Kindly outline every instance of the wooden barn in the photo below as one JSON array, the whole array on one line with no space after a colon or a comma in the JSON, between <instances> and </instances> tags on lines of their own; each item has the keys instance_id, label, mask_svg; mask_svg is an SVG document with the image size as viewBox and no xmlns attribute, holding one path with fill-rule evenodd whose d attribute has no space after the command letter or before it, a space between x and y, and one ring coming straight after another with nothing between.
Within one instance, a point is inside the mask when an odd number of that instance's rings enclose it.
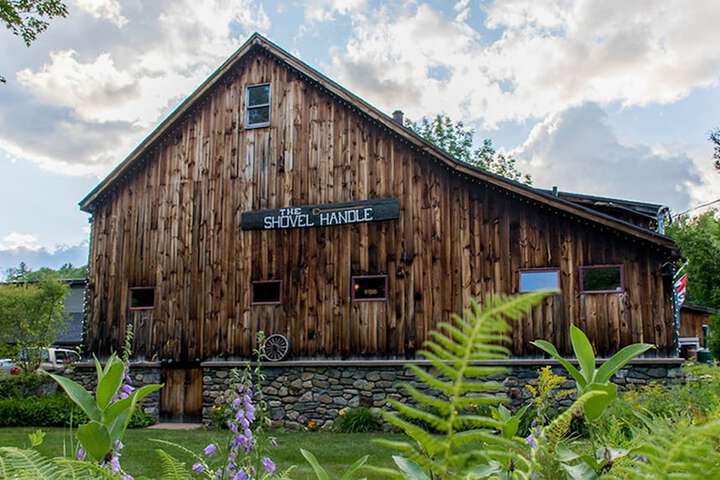
<instances>
[{"instance_id":1,"label":"wooden barn","mask_svg":"<svg viewBox=\"0 0 720 480\"><path fill-rule=\"evenodd\" d=\"M390 117L256 33L193 93L79 204L91 217L90 270L86 303L85 350L103 357L120 347L127 324L134 324L136 357L195 369L201 362L248 358L257 331L280 335L289 341L286 359L412 359L432 328L475 298L494 292L512 293L554 287L560 291L512 329L512 349L515 356L539 356L528 342L543 337L569 352L568 326L576 324L588 333L600 357L634 341L656 343L658 356L671 356L675 348L671 277L678 251L672 240L660 233L667 210L657 205L536 189L461 163L404 127L399 111Z\"/></svg>"}]
</instances>

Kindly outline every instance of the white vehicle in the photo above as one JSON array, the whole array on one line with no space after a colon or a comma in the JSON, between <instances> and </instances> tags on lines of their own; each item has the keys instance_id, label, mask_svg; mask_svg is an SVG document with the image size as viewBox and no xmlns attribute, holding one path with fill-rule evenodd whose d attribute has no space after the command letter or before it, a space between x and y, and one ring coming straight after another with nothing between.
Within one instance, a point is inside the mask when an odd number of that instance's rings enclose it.
<instances>
[{"instance_id":1,"label":"white vehicle","mask_svg":"<svg viewBox=\"0 0 720 480\"><path fill-rule=\"evenodd\" d=\"M51 347L43 351L40 367L40 369L48 371L61 370L70 365L79 361L81 356L75 351L67 349L57 348Z\"/></svg>"}]
</instances>

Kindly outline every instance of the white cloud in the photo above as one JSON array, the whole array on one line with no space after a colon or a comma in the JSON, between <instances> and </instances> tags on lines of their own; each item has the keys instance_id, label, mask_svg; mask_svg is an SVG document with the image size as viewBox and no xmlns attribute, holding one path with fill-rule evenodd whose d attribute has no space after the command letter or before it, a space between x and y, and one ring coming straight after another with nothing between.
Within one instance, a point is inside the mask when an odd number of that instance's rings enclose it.
<instances>
[{"instance_id":1,"label":"white cloud","mask_svg":"<svg viewBox=\"0 0 720 480\"><path fill-rule=\"evenodd\" d=\"M364 10L367 4L367 0L307 0L304 4L305 19L311 21L328 21L334 19L336 14L346 15Z\"/></svg>"},{"instance_id":2,"label":"white cloud","mask_svg":"<svg viewBox=\"0 0 720 480\"><path fill-rule=\"evenodd\" d=\"M35 236L31 234L25 234L16 232L12 232L4 236L0 241L0 250L13 250L24 249L34 251L38 250L42 248L41 244Z\"/></svg>"},{"instance_id":3,"label":"white cloud","mask_svg":"<svg viewBox=\"0 0 720 480\"><path fill-rule=\"evenodd\" d=\"M87 44L49 53L49 59L40 67L20 69L16 75L19 91L0 113L0 148L18 157L28 158L47 169L73 174L93 173L102 175L123 158L152 126L198 85L254 31L266 31L271 22L258 0L167 0L169 1L124 5L124 28L111 34L118 36L99 52ZM81 3L86 7L92 6L105 15L113 2Z\"/></svg>"},{"instance_id":4,"label":"white cloud","mask_svg":"<svg viewBox=\"0 0 720 480\"><path fill-rule=\"evenodd\" d=\"M537 186L546 188L556 185L562 190L617 197L666 204L677 210L686 208L694 199L693 193L703 182L701 174L687 155L680 153L674 153L661 148L622 144L607 122L607 114L595 104L586 104L548 117L533 128L526 142L512 153L520 160L523 169L531 173Z\"/></svg>"},{"instance_id":5,"label":"white cloud","mask_svg":"<svg viewBox=\"0 0 720 480\"><path fill-rule=\"evenodd\" d=\"M121 8L118 0L75 0L75 4L82 10L96 18L108 20L119 28L122 28L129 20L120 13Z\"/></svg>"},{"instance_id":6,"label":"white cloud","mask_svg":"<svg viewBox=\"0 0 720 480\"><path fill-rule=\"evenodd\" d=\"M455 18L451 18L425 4L382 8L370 15L355 15L352 36L345 47L334 52L330 69L342 82L387 110L400 107L415 115L444 111L467 120L481 119L485 127L492 128L503 122L539 118L587 102L619 102L625 106L672 102L687 95L693 88L717 84L720 73L720 50L706 47L714 44L720 19L720 2L713 0L626 1L564 0L538 2L534 0L502 0L488 5L485 27L498 30L499 38L493 40L470 27L460 4ZM431 72L440 66L450 73L443 79L435 78Z\"/></svg>"}]
</instances>

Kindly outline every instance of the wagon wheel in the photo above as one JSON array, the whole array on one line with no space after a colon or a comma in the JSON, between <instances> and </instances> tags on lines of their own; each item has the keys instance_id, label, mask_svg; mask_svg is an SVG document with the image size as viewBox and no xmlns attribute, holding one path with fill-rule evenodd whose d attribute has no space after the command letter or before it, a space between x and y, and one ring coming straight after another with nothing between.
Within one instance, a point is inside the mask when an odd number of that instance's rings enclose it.
<instances>
[{"instance_id":1,"label":"wagon wheel","mask_svg":"<svg viewBox=\"0 0 720 480\"><path fill-rule=\"evenodd\" d=\"M275 361L279 361L285 358L289 350L289 341L283 335L273 334L266 338L264 345L264 351L266 359L273 362Z\"/></svg>"}]
</instances>

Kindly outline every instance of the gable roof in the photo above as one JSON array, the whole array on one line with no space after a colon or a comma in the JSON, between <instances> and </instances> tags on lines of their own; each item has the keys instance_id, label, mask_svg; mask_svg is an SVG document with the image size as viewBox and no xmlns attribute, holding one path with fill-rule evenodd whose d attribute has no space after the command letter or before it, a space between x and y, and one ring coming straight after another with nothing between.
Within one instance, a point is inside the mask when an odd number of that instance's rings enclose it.
<instances>
[{"instance_id":1,"label":"gable roof","mask_svg":"<svg viewBox=\"0 0 720 480\"><path fill-rule=\"evenodd\" d=\"M81 210L91 213L94 205L104 196L115 182L127 175L133 166L147 149L157 141L204 95L243 57L255 48L261 48L309 80L317 84L334 96L352 105L367 117L383 126L418 150L442 163L453 170L530 200L593 223L602 225L624 234L647 241L670 250L672 255L678 254L674 241L669 237L624 221L504 177L457 160L448 153L424 139L411 130L399 124L389 116L275 44L258 33L254 34L169 115L114 169L90 192L79 203Z\"/></svg>"}]
</instances>

